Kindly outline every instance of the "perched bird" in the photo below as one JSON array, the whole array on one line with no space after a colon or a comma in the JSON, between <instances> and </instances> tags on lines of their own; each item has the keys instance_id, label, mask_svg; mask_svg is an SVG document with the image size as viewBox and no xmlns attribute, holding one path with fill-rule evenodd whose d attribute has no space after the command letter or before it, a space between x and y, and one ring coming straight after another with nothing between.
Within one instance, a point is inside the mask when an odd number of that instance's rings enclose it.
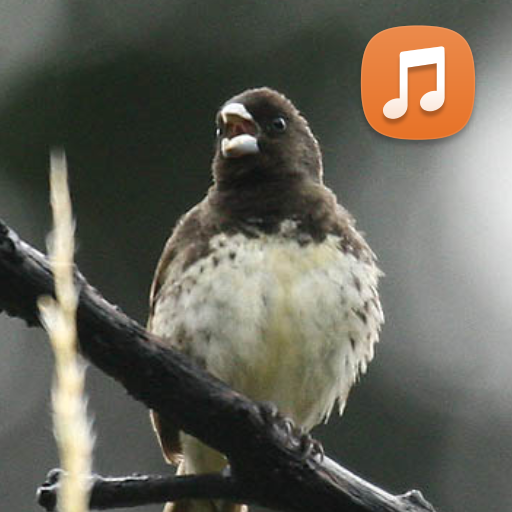
<instances>
[{"instance_id":1,"label":"perched bird","mask_svg":"<svg viewBox=\"0 0 512 512\"><path fill-rule=\"evenodd\" d=\"M273 402L281 412L307 431L328 417L337 400L341 414L351 387L373 356L383 318L377 288L380 273L373 253L354 225L354 219L337 201L333 192L324 185L322 159L318 143L305 120L291 102L281 94L268 88L246 90L226 102L218 111L216 149L212 164L213 184L204 199L180 219L166 245L157 268L151 291L148 328L221 380L253 399ZM178 474L217 472L226 467L226 459L197 440L181 432L166 418L153 413L152 419L166 459L179 465ZM219 501L179 501L171 507L176 512L231 512L241 510L243 506Z\"/></svg>"}]
</instances>

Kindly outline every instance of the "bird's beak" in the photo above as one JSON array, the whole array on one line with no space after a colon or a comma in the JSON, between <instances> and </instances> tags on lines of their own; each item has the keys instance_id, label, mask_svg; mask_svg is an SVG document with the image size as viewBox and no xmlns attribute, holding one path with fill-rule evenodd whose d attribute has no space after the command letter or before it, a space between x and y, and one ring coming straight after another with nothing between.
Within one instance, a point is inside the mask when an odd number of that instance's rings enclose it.
<instances>
[{"instance_id":1,"label":"bird's beak","mask_svg":"<svg viewBox=\"0 0 512 512\"><path fill-rule=\"evenodd\" d=\"M224 158L235 158L242 157L247 155L259 153L259 148L257 138L259 129L251 114L247 110L243 104L239 103L229 103L223 107L220 112L220 116L224 126L224 135L221 141L221 152Z\"/></svg>"}]
</instances>

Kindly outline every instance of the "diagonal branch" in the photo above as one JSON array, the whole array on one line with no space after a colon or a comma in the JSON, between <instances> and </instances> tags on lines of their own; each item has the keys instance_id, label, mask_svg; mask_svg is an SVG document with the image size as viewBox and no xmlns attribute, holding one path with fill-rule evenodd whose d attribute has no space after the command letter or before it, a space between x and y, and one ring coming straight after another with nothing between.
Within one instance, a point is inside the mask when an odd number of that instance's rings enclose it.
<instances>
[{"instance_id":1,"label":"diagonal branch","mask_svg":"<svg viewBox=\"0 0 512 512\"><path fill-rule=\"evenodd\" d=\"M295 432L290 433L286 423L271 406L253 402L192 364L181 354L160 344L158 339L150 334L116 307L108 302L76 270L76 279L80 292L77 320L81 351L92 363L119 382L134 398L169 418L180 428L227 455L232 469L232 477L247 498L247 502L282 510L297 511L346 511L433 512L432 506L417 492L394 496L364 481L327 459L321 461L310 452L311 441ZM53 281L46 257L19 239L13 231L0 221L0 310L23 319L30 325L40 325L36 303L40 295L53 294Z\"/></svg>"}]
</instances>

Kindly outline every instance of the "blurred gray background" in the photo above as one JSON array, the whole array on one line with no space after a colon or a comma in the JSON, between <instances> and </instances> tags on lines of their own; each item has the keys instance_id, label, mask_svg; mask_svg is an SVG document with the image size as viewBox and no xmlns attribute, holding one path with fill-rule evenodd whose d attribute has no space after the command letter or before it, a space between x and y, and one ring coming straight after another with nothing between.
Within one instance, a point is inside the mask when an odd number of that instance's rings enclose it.
<instances>
[{"instance_id":1,"label":"blurred gray background","mask_svg":"<svg viewBox=\"0 0 512 512\"><path fill-rule=\"evenodd\" d=\"M359 474L395 493L418 487L442 512L512 511L512 314L512 5L509 0L491 2L453 0L376 2L327 0L284 2L269 1L117 0L0 0L0 216L30 242L42 250L50 224L48 201L48 156L51 146L66 148L78 231L78 265L91 282L138 321L145 322L149 287L161 249L177 217L202 198L210 182L209 167L214 134L214 112L225 99L248 87L269 85L287 94L305 114L324 149L326 181L357 218L386 271L382 292L387 322L375 360L365 378L353 391L344 416L315 431L329 454ZM365 46L375 34L390 27L417 24L440 26L460 32L473 50L476 69L476 98L472 119L460 133L445 139L419 142L395 140L378 135L365 121L360 100L360 67ZM34 494L49 469L58 465L49 405L53 359L43 333L0 315L0 509L14 511L37 511ZM102 474L157 473L168 471L152 434L145 409L126 396L117 384L92 368L88 373L89 406L97 437L94 466Z\"/></svg>"}]
</instances>

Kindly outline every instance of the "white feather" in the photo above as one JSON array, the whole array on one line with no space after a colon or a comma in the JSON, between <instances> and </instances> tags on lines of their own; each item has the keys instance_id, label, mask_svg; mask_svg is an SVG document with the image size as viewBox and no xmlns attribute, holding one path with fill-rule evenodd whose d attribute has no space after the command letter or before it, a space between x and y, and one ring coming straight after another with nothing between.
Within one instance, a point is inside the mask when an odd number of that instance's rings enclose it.
<instances>
[{"instance_id":1,"label":"white feather","mask_svg":"<svg viewBox=\"0 0 512 512\"><path fill-rule=\"evenodd\" d=\"M282 225L281 236L274 235L250 238L240 234L235 236L218 235L210 241L210 255L180 273L178 264L171 266L164 288L156 305L151 329L176 345L178 336L185 337L184 346L187 352L204 364L211 373L252 398L273 401L283 413L308 430L328 416L337 398L342 411L351 386L373 357L373 350L383 318L376 290L380 270L370 262L361 261L351 254L341 252L338 238L330 234L324 242L301 245L288 234L294 227L287 221ZM357 311L364 312L364 321Z\"/></svg>"}]
</instances>

